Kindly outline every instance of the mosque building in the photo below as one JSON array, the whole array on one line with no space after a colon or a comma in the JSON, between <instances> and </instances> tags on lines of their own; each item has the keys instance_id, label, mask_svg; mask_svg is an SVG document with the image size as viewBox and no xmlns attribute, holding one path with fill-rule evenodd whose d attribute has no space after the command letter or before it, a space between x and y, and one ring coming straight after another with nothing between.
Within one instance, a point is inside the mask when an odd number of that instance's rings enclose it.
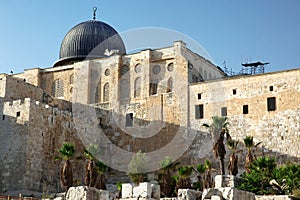
<instances>
[{"instance_id":1,"label":"mosque building","mask_svg":"<svg viewBox=\"0 0 300 200\"><path fill-rule=\"evenodd\" d=\"M45 183L51 191L59 190L59 163L53 159L64 142L74 143L78 153L89 145L97 143L102 152L100 157L111 169L108 182L113 183L117 174L126 171L132 155L138 151L145 152L149 157L148 172L158 170L158 164L164 157L169 156L174 160L178 159L186 163L195 164L208 158L213 159L212 154L213 138L201 124L211 123L211 116L228 116L231 137L241 141L250 134L257 141L263 141L259 150L260 154L276 156L278 162L300 162L300 69L289 70L267 73L245 73L233 76L227 75L220 67L189 49L183 41L175 41L167 47L156 49L146 49L133 53L127 54L125 44L116 30L108 24L94 19L75 25L65 36L60 47L59 58L51 68L32 68L18 74L0 74L0 193L10 190L25 189L41 191ZM76 183L82 184L84 173L84 163L74 160L74 178Z\"/></svg>"}]
</instances>

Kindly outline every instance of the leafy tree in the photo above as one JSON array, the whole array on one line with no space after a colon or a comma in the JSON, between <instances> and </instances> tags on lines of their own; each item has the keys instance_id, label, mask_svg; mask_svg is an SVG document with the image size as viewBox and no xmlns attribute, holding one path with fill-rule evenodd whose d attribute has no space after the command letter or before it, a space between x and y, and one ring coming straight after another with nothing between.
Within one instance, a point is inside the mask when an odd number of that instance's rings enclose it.
<instances>
[{"instance_id":1,"label":"leafy tree","mask_svg":"<svg viewBox=\"0 0 300 200\"><path fill-rule=\"evenodd\" d=\"M58 151L60 155L61 156L55 157L55 160L63 160L64 162L60 172L60 182L62 187L67 189L65 190L67 191L73 184L73 179L72 166L70 161L73 156L75 152L75 147L73 144L69 143L63 143L61 148Z\"/></svg>"},{"instance_id":2,"label":"leafy tree","mask_svg":"<svg viewBox=\"0 0 300 200\"><path fill-rule=\"evenodd\" d=\"M282 188L285 194L294 194L295 192L294 193L295 190L300 188L300 165L292 164L293 163L288 163L288 164L281 166L278 168L276 170L273 177L279 184L279 185L283 186Z\"/></svg>"},{"instance_id":3,"label":"leafy tree","mask_svg":"<svg viewBox=\"0 0 300 200\"><path fill-rule=\"evenodd\" d=\"M176 169L176 167L181 163L177 162L173 162L173 160L169 157L165 157L165 159L160 162L160 166L161 168L158 174L158 179L160 186L161 191L161 195L164 197L170 197L174 195L174 192L176 184L173 178L172 179L173 174Z\"/></svg>"},{"instance_id":4,"label":"leafy tree","mask_svg":"<svg viewBox=\"0 0 300 200\"><path fill-rule=\"evenodd\" d=\"M213 137L214 141L216 141L214 144L213 150L215 158L219 158L220 164L221 175L224 175L225 173L224 158L226 154L225 146L224 144L225 134L227 138L227 140L231 140L231 138L229 134L229 131L227 127L229 123L227 121L227 117L223 117L213 116L212 119L213 121L211 125L205 124L202 125L210 129L210 131Z\"/></svg>"},{"instance_id":5,"label":"leafy tree","mask_svg":"<svg viewBox=\"0 0 300 200\"><path fill-rule=\"evenodd\" d=\"M135 154L134 154L130 162L128 167L129 171L128 174L132 181L137 184L142 182L146 182L148 179L146 172L147 171L146 166L145 154L140 151L139 151Z\"/></svg>"},{"instance_id":6,"label":"leafy tree","mask_svg":"<svg viewBox=\"0 0 300 200\"><path fill-rule=\"evenodd\" d=\"M231 174L235 176L238 174L238 156L236 154L240 152L241 150L238 149L238 147L239 141L231 140L230 139L227 143L228 147L231 149L231 153L229 161L228 170L229 170L229 174Z\"/></svg>"},{"instance_id":7,"label":"leafy tree","mask_svg":"<svg viewBox=\"0 0 300 200\"><path fill-rule=\"evenodd\" d=\"M249 168L252 162L254 161L255 155L253 151L257 148L257 146L261 144L263 142L260 142L256 144L255 144L253 140L253 136L246 136L245 140L244 138L244 143L248 150L246 157L245 168L246 172L248 173L250 172L250 168Z\"/></svg>"},{"instance_id":8,"label":"leafy tree","mask_svg":"<svg viewBox=\"0 0 300 200\"><path fill-rule=\"evenodd\" d=\"M263 194L271 194L275 193L273 189L271 187L270 182L276 169L276 163L274 158L266 157L261 157L256 160L254 160L252 164L249 167L250 172L248 173L243 173L241 177L242 178L242 182L240 186L238 186L239 189L248 191L253 192L253 193L262 195Z\"/></svg>"}]
</instances>

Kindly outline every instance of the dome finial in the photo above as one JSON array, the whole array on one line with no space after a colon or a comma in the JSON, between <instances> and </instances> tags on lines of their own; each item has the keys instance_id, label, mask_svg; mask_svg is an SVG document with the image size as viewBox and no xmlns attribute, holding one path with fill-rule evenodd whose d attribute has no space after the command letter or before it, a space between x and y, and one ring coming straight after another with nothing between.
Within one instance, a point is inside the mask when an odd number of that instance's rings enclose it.
<instances>
[{"instance_id":1,"label":"dome finial","mask_svg":"<svg viewBox=\"0 0 300 200\"><path fill-rule=\"evenodd\" d=\"M96 20L96 15L97 7L94 7L93 10L93 20Z\"/></svg>"}]
</instances>

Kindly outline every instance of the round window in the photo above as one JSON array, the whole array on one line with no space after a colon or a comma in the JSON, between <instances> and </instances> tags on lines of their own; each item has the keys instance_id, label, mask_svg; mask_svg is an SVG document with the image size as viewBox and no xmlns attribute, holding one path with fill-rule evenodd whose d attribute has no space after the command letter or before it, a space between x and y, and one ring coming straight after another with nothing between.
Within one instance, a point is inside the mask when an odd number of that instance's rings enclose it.
<instances>
[{"instance_id":1,"label":"round window","mask_svg":"<svg viewBox=\"0 0 300 200\"><path fill-rule=\"evenodd\" d=\"M158 65L155 65L153 68L153 73L156 74L160 73L161 69L162 68Z\"/></svg>"}]
</instances>

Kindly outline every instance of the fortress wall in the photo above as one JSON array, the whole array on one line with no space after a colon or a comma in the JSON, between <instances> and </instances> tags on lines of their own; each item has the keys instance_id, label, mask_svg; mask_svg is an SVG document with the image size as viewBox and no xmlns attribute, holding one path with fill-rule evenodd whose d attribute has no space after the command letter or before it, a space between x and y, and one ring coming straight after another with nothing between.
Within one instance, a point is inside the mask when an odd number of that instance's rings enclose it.
<instances>
[{"instance_id":1,"label":"fortress wall","mask_svg":"<svg viewBox=\"0 0 300 200\"><path fill-rule=\"evenodd\" d=\"M255 142L262 141L263 150L267 155L269 151L276 152L285 158L292 157L300 158L300 69L265 74L248 76L242 76L232 77L221 80L192 85L191 90L191 121L192 127L199 130L203 129L202 124L211 122L211 117L216 115L221 116L221 108L227 108L227 116L230 122L230 131L234 139L242 140L248 135L254 136ZM204 119L195 119L195 105L203 105L204 109ZM269 97L275 97L276 101L275 110L269 112L267 100ZM243 105L248 105L248 114L243 114ZM201 99L198 99L198 93L201 93ZM234 94L233 89L236 93Z\"/></svg>"},{"instance_id":2,"label":"fortress wall","mask_svg":"<svg viewBox=\"0 0 300 200\"><path fill-rule=\"evenodd\" d=\"M0 88L0 94L4 101L11 101L19 99L23 99L29 97L33 99L40 100L42 100L43 94L43 90L40 88L32 85L28 83L22 79L11 77L13 76L5 75L0 82L5 82L1 84L0 84L2 88Z\"/></svg>"},{"instance_id":3,"label":"fortress wall","mask_svg":"<svg viewBox=\"0 0 300 200\"><path fill-rule=\"evenodd\" d=\"M54 157L59 155L57 151L61 146L63 142L72 142L75 146L78 157L84 148L77 135L74 126L71 113L67 111L63 111L37 101L28 98L4 103L3 112L5 116L5 120L0 120L0 146L1 166L5 167L0 169L0 184L1 192L9 190L24 188L42 191L44 184L49 191L56 191L60 190L59 178L60 168L63 162L58 161L54 161ZM75 185L84 183L83 182L85 160L71 162L73 163Z\"/></svg>"}]
</instances>

